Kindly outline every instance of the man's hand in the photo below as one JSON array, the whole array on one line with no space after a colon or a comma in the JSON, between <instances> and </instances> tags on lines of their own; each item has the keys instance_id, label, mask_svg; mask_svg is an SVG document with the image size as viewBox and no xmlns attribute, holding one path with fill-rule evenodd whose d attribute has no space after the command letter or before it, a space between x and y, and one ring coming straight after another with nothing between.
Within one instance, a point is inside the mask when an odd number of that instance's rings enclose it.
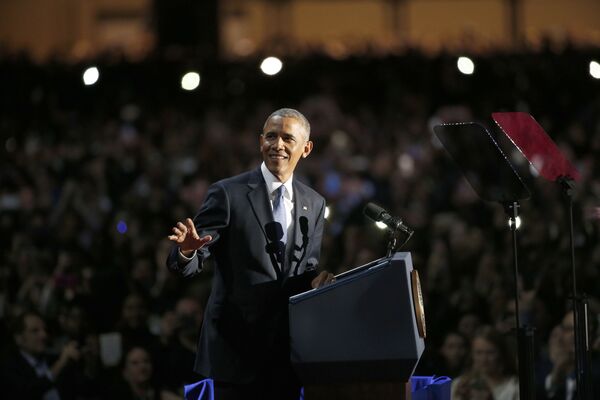
<instances>
[{"instance_id":1,"label":"man's hand","mask_svg":"<svg viewBox=\"0 0 600 400\"><path fill-rule=\"evenodd\" d=\"M327 271L322 271L317 277L312 280L311 284L312 288L317 288L335 282L335 276Z\"/></svg>"},{"instance_id":2,"label":"man's hand","mask_svg":"<svg viewBox=\"0 0 600 400\"><path fill-rule=\"evenodd\" d=\"M178 222L172 230L174 234L169 236L168 239L178 244L181 252L184 256L188 257L195 251L201 248L213 238L209 235L200 238L193 222L190 218L186 218L185 223Z\"/></svg>"},{"instance_id":3,"label":"man's hand","mask_svg":"<svg viewBox=\"0 0 600 400\"><path fill-rule=\"evenodd\" d=\"M77 342L71 341L64 346L58 359L51 367L51 372L54 377L59 376L66 366L72 362L80 360L81 354Z\"/></svg>"}]
</instances>

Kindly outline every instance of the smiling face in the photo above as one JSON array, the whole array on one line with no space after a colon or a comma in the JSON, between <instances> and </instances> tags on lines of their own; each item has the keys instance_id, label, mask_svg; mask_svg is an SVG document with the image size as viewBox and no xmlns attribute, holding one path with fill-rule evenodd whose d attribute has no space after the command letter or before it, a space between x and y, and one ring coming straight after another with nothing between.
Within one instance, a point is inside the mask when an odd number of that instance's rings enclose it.
<instances>
[{"instance_id":1,"label":"smiling face","mask_svg":"<svg viewBox=\"0 0 600 400\"><path fill-rule=\"evenodd\" d=\"M287 181L292 174L300 158L306 158L310 153L313 146L312 142L308 140L308 134L300 123L296 118L290 117L272 116L265 124L260 140L261 153L268 170L282 182Z\"/></svg>"}]
</instances>

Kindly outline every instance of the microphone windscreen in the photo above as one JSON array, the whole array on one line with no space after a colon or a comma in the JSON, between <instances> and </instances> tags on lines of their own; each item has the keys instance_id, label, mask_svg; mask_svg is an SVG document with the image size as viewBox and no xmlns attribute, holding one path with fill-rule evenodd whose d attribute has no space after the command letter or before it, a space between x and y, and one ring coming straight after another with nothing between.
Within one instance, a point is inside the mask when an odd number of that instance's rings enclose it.
<instances>
[{"instance_id":1,"label":"microphone windscreen","mask_svg":"<svg viewBox=\"0 0 600 400\"><path fill-rule=\"evenodd\" d=\"M299 218L300 229L303 236L306 236L308 233L308 221L307 217L303 216Z\"/></svg>"},{"instance_id":2,"label":"microphone windscreen","mask_svg":"<svg viewBox=\"0 0 600 400\"><path fill-rule=\"evenodd\" d=\"M380 221L381 219L383 214L386 213L385 209L373 203L368 203L364 208L363 212L366 216L375 221Z\"/></svg>"},{"instance_id":3,"label":"microphone windscreen","mask_svg":"<svg viewBox=\"0 0 600 400\"><path fill-rule=\"evenodd\" d=\"M274 242L279 241L283 236L283 230L281 224L278 222L272 221L265 224L265 230L267 237L268 240Z\"/></svg>"}]
</instances>

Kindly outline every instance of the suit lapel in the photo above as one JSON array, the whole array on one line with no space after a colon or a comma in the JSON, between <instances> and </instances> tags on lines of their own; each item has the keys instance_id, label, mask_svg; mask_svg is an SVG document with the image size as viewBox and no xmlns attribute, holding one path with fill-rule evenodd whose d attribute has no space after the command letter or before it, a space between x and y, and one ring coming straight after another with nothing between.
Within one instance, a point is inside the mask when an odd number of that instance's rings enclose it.
<instances>
[{"instance_id":1,"label":"suit lapel","mask_svg":"<svg viewBox=\"0 0 600 400\"><path fill-rule=\"evenodd\" d=\"M251 207L263 234L266 239L265 225L269 222L273 220L272 211L269 206L269 200L264 180L259 169L255 170L248 183L250 190L247 195Z\"/></svg>"}]
</instances>

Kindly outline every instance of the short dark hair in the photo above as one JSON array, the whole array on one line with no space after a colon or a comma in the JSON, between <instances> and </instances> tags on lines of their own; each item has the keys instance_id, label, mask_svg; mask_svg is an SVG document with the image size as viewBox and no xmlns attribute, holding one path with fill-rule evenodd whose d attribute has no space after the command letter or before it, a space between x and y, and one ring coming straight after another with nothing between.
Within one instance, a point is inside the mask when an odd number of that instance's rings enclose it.
<instances>
[{"instance_id":1,"label":"short dark hair","mask_svg":"<svg viewBox=\"0 0 600 400\"><path fill-rule=\"evenodd\" d=\"M293 118L297 120L302 126L306 133L306 139L308 140L310 136L310 124L307 119L302 113L295 109L289 108L282 108L277 110L270 114L268 118L267 118L263 127L263 131L266 126L267 122L272 118L277 116L284 118Z\"/></svg>"},{"instance_id":2,"label":"short dark hair","mask_svg":"<svg viewBox=\"0 0 600 400\"><path fill-rule=\"evenodd\" d=\"M36 311L32 310L25 310L14 317L10 325L10 331L13 336L22 334L25 330L25 322L27 317L34 316L40 318L43 322L44 320L41 314Z\"/></svg>"}]
</instances>

